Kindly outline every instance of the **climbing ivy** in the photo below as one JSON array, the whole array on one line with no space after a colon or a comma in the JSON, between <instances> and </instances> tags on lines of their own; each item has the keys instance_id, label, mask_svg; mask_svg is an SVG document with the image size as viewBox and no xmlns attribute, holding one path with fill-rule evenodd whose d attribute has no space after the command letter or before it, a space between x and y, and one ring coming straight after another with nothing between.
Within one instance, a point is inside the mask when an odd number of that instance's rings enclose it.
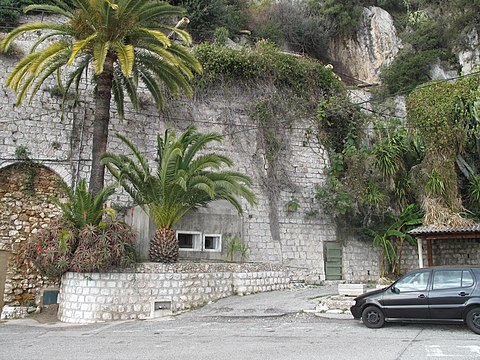
<instances>
[{"instance_id":1,"label":"climbing ivy","mask_svg":"<svg viewBox=\"0 0 480 360\"><path fill-rule=\"evenodd\" d=\"M15 150L15 155L17 159L21 161L21 165L24 171L25 177L23 189L26 195L33 195L35 192L35 180L37 176L37 170L38 164L29 157L31 156L30 152L28 148L24 146L18 146Z\"/></svg>"}]
</instances>

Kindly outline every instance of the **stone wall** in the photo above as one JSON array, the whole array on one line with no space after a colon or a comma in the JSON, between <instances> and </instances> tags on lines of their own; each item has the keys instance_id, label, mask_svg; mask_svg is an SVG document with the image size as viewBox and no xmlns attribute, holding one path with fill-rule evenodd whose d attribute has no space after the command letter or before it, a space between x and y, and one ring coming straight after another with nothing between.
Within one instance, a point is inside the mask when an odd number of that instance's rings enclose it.
<instances>
[{"instance_id":1,"label":"stone wall","mask_svg":"<svg viewBox=\"0 0 480 360\"><path fill-rule=\"evenodd\" d=\"M374 248L371 240L359 240L351 237L345 241L343 249L343 279L349 282L353 282L376 283L381 277L381 248ZM404 274L419 267L417 246L412 246L405 243L401 256L401 267L400 272ZM426 245L423 243L423 252L424 264L426 264ZM448 254L444 254L440 251L438 256L449 256ZM455 264L462 264L461 260Z\"/></svg>"},{"instance_id":2,"label":"stone wall","mask_svg":"<svg viewBox=\"0 0 480 360\"><path fill-rule=\"evenodd\" d=\"M58 196L62 194L58 184L59 178L55 173L43 167L35 168L34 192L30 193L25 189L26 179L25 167L21 164L16 164L0 170L0 251L10 254L6 268L5 292L1 294L6 305L25 305L31 302L38 302L42 288L59 285L47 278L41 276L32 268L20 263L18 257L21 246L31 234L47 224L55 217L59 215L59 209L48 201L50 196Z\"/></svg>"},{"instance_id":3,"label":"stone wall","mask_svg":"<svg viewBox=\"0 0 480 360\"><path fill-rule=\"evenodd\" d=\"M139 264L133 272L87 273L67 273L62 277L59 301L59 319L64 322L75 323L89 323L103 321L151 318L192 308L235 294L242 295L274 290L285 289L289 283L288 271L279 267L266 264L206 264L180 263L171 265L151 263Z\"/></svg>"},{"instance_id":4,"label":"stone wall","mask_svg":"<svg viewBox=\"0 0 480 360\"><path fill-rule=\"evenodd\" d=\"M447 240L432 240L432 245L433 265L437 266L465 264L466 265L480 265L480 239L449 239ZM426 241L423 241L424 245L424 256L426 256ZM425 259L424 261L425 265L427 262Z\"/></svg>"},{"instance_id":5,"label":"stone wall","mask_svg":"<svg viewBox=\"0 0 480 360\"><path fill-rule=\"evenodd\" d=\"M359 282L374 283L380 278L381 270L381 257L380 248L374 249L371 241L360 241L350 236L345 242L343 248L343 279L349 282ZM433 266L464 265L480 265L480 239L447 239L445 240L432 240ZM417 246L412 246L405 243L401 256L401 268L400 272L404 274L419 267L418 250ZM427 267L427 246L426 241L422 241L423 264Z\"/></svg>"},{"instance_id":6,"label":"stone wall","mask_svg":"<svg viewBox=\"0 0 480 360\"><path fill-rule=\"evenodd\" d=\"M200 131L215 131L225 135L225 140L220 144L216 144L209 149L231 157L235 165L234 170L245 172L252 177L258 201L258 206L243 205L244 213L241 219L242 239L249 248L249 259L253 261L267 261L296 268L300 279L310 278L314 281L324 280L323 241L335 241L335 226L331 219L321 212L315 216L309 216L316 186L323 184L326 176L324 170L328 160L327 151L319 144L305 145L305 133L313 124L306 118L299 117L294 123L286 125L278 124L276 139L282 147L275 155L277 159L274 167L267 159L267 146L262 126L250 117L250 111L266 92L261 86L245 88L234 86L230 88L208 90L196 95L194 99L182 99L168 100L165 112L159 114L146 94L140 94L142 106L138 113L127 107L125 119L121 121L112 109L108 150L122 154L128 151L114 135L117 131L134 143L153 165L157 132L162 133L168 125L180 131L193 124L197 125ZM0 67L0 83L4 92L0 92L0 106L5 110L0 113L0 168L15 162L15 150L20 146L26 146L34 158L55 171L70 185L74 185L81 177L88 178L90 165L93 115L92 87L89 79L81 83L79 102L75 108L69 100L62 114L61 99L55 95L56 84L53 80L41 89L31 103L20 106L15 105L15 94L4 86L5 80L19 58L0 54L4 66ZM22 38L14 44L23 52L40 37L40 32ZM125 193L119 191L112 198L113 204L128 208L133 202ZM286 205L293 194L302 206L295 212L287 212ZM107 182L111 180L107 173Z\"/></svg>"}]
</instances>

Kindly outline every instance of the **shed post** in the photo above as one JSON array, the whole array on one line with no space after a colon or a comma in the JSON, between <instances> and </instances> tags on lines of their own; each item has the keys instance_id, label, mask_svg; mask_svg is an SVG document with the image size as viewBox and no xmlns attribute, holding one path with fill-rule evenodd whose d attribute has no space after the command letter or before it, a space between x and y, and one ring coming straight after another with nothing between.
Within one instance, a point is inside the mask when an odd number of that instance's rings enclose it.
<instances>
[{"instance_id":1,"label":"shed post","mask_svg":"<svg viewBox=\"0 0 480 360\"><path fill-rule=\"evenodd\" d=\"M419 268L423 268L424 267L423 260L423 251L422 240L421 238L417 238L418 253L419 261Z\"/></svg>"}]
</instances>

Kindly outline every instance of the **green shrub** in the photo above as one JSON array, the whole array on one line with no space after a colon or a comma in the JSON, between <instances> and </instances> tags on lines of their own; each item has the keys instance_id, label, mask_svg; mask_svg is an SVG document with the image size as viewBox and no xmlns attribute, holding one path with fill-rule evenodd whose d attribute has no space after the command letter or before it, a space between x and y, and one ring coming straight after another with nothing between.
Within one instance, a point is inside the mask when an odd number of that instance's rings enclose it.
<instances>
[{"instance_id":1,"label":"green shrub","mask_svg":"<svg viewBox=\"0 0 480 360\"><path fill-rule=\"evenodd\" d=\"M431 66L440 60L446 62L451 65L457 61L449 48L449 43L451 43L451 36L445 23L441 21L426 20L418 23L412 30L407 32L403 36L403 40L410 45L402 50L389 67L383 69L380 77L385 90L389 94L394 94L402 92L409 92L419 85L431 80L430 75Z\"/></svg>"},{"instance_id":2,"label":"green shrub","mask_svg":"<svg viewBox=\"0 0 480 360\"><path fill-rule=\"evenodd\" d=\"M196 79L200 82L207 85L212 85L222 81L238 82L239 79L244 83L251 81L272 81L276 87L287 87L300 94L307 92L321 95L335 91L341 88L340 82L336 79L331 70L324 67L320 62L309 59L293 56L282 52L273 44L266 41L260 41L255 48L244 48L240 50L229 48L216 44L204 43L195 48L195 52L204 68L204 73Z\"/></svg>"},{"instance_id":3,"label":"green shrub","mask_svg":"<svg viewBox=\"0 0 480 360\"><path fill-rule=\"evenodd\" d=\"M311 0L307 0L308 8L320 15L329 23L330 29L330 33L334 35L339 33L344 34L351 34L355 32L360 24L360 20L363 11L364 1L360 0L327 0L321 1Z\"/></svg>"},{"instance_id":4,"label":"green shrub","mask_svg":"<svg viewBox=\"0 0 480 360\"><path fill-rule=\"evenodd\" d=\"M28 5L40 3L48 3L52 0L0 0L0 27L5 28L14 28L17 24L18 17L22 14L22 8Z\"/></svg>"},{"instance_id":5,"label":"green shrub","mask_svg":"<svg viewBox=\"0 0 480 360\"><path fill-rule=\"evenodd\" d=\"M220 45L225 45L229 37L229 32L227 28L225 27L220 27L216 29L214 35L214 43Z\"/></svg>"}]
</instances>

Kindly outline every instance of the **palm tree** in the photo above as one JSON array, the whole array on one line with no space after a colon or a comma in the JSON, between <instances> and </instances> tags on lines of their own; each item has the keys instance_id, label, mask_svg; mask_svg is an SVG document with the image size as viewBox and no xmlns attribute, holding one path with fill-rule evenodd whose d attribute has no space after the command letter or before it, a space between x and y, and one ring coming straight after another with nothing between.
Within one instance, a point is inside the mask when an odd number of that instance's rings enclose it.
<instances>
[{"instance_id":1,"label":"palm tree","mask_svg":"<svg viewBox=\"0 0 480 360\"><path fill-rule=\"evenodd\" d=\"M197 59L181 44L172 42L164 32L169 32L188 45L192 42L189 34L183 30L162 25L159 21L163 21L182 14L182 9L157 0L52 0L53 5L44 4L27 6L24 11L45 11L65 17L67 21L63 23L34 23L22 25L11 31L0 44L0 51L6 52L14 40L25 33L39 31L47 31L33 46L30 53L20 60L8 78L6 84L18 93L17 103L21 104L30 91L32 98L46 79L55 74L60 80L60 72L69 66L71 70L66 74L64 85L60 84L66 93L73 86L76 93L82 76L86 74L91 63L95 71L95 110L92 152L92 164L89 188L95 196L104 185L104 166L99 158L106 150L110 117L110 104L112 93L119 115L123 117L125 92L137 110L138 106L137 90L140 82L150 92L158 108L162 109L164 101L162 83L168 91L177 94L181 90L191 96L192 90L188 80L192 78L194 72L200 73L203 69Z\"/></svg>"},{"instance_id":2,"label":"palm tree","mask_svg":"<svg viewBox=\"0 0 480 360\"><path fill-rule=\"evenodd\" d=\"M208 144L214 141L220 142L223 138L219 133L199 133L193 125L177 138L174 131L166 130L163 139L159 134L157 138L156 171L151 170L147 161L135 146L124 137L117 135L128 147L133 153L133 159L123 155L106 153L102 158L108 169L124 188L149 216L156 226L157 230L150 244L149 256L152 261L173 262L178 261L178 244L173 227L188 211L203 207L214 200L223 199L228 201L242 214L242 208L238 198L244 197L251 205L255 203L255 196L250 189L251 181L249 177L241 173L222 169L224 167L232 167L232 161L227 157L213 153L202 152Z\"/></svg>"}]
</instances>

